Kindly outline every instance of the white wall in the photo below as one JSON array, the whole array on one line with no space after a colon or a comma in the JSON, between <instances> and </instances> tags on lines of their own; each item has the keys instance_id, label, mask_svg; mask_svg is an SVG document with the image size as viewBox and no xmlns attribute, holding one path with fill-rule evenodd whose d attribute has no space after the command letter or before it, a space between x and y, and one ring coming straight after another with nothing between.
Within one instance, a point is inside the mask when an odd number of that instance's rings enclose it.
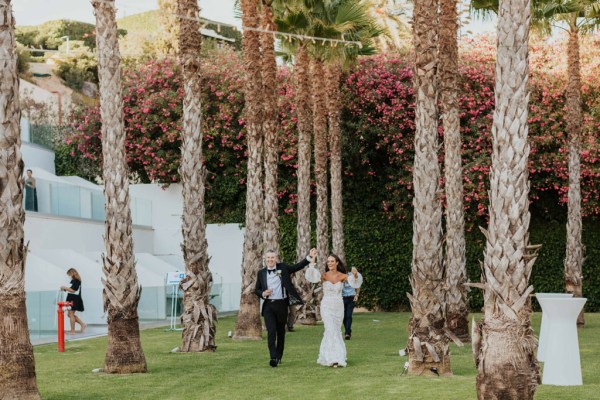
<instances>
[{"instance_id":1,"label":"white wall","mask_svg":"<svg viewBox=\"0 0 600 400\"><path fill-rule=\"evenodd\" d=\"M209 267L213 275L214 285L221 285L212 292L220 291L220 295L212 301L222 311L238 310L241 293L241 274L244 230L237 224L208 224L207 229L208 252L210 259ZM130 185L131 195L140 198L152 199L152 217L154 232L154 255L173 265L176 270L185 270L181 249L182 237L181 229L182 203L181 185L174 184L165 189L157 185L147 184ZM141 252L137 248L135 252Z\"/></svg>"},{"instance_id":2,"label":"white wall","mask_svg":"<svg viewBox=\"0 0 600 400\"><path fill-rule=\"evenodd\" d=\"M68 248L82 254L94 251L104 251L103 237L104 233L104 222L77 218L64 217L32 212L27 212L25 223L25 242L30 242L29 249L35 252L39 250ZM153 234L152 229L135 226L133 230L134 248L135 252L153 252Z\"/></svg>"},{"instance_id":3,"label":"white wall","mask_svg":"<svg viewBox=\"0 0 600 400\"><path fill-rule=\"evenodd\" d=\"M23 159L25 166L25 170L30 169L35 170L36 168L40 168L54 174L55 172L55 155L53 151L42 146L23 141L21 145L21 150ZM36 175L34 170L34 177Z\"/></svg>"}]
</instances>

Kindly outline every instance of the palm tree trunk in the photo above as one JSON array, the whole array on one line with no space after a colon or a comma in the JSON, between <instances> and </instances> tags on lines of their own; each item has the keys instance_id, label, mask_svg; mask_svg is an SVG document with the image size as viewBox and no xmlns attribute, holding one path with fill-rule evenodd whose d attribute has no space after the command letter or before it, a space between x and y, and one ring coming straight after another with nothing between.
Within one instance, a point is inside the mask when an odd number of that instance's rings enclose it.
<instances>
[{"instance_id":1,"label":"palm tree trunk","mask_svg":"<svg viewBox=\"0 0 600 400\"><path fill-rule=\"evenodd\" d=\"M246 121L248 162L247 167L247 186L245 232L242 271L242 287L239 311L233 339L249 339L260 340L262 335L262 327L260 319L259 300L254 293L254 286L257 273L262 265L264 201L262 190L263 162L263 137L262 126L263 112L261 103L262 89L259 34L254 31L244 30L243 35L245 74L244 88L245 98L245 106L244 113ZM244 27L258 27L258 0L241 0L242 15L242 23Z\"/></svg>"},{"instance_id":2,"label":"palm tree trunk","mask_svg":"<svg viewBox=\"0 0 600 400\"><path fill-rule=\"evenodd\" d=\"M411 303L412 317L409 326L408 352L409 356L409 373L421 375L451 374L449 347L444 331L445 323L445 303L444 274L442 254L442 213L439 182L440 170L438 159L438 137L437 82L436 78L438 34L437 29L438 0L417 0L414 6L414 25L415 60L414 85L416 94L415 113L416 130L415 135L415 153L413 175L414 190L413 247L411 282L412 295L408 295Z\"/></svg>"},{"instance_id":3,"label":"palm tree trunk","mask_svg":"<svg viewBox=\"0 0 600 400\"><path fill-rule=\"evenodd\" d=\"M296 91L296 100L298 124L298 167L297 171L298 185L297 193L298 197L297 210L298 217L297 222L297 234L296 259L300 260L308 254L311 242L310 189L311 149L312 124L310 71L310 59L305 46L301 45L297 52L294 72ZM315 325L317 318L317 306L314 291L315 286L306 280L301 273L295 275L294 279L305 304L298 307L297 316L299 322L306 325Z\"/></svg>"},{"instance_id":4,"label":"palm tree trunk","mask_svg":"<svg viewBox=\"0 0 600 400\"><path fill-rule=\"evenodd\" d=\"M530 321L531 310L529 296L533 289L528 282L537 255L535 246L529 246L529 199L528 158L530 150L528 139L528 72L528 43L530 19L530 0L501 0L499 5L495 95L495 106L492 130L493 145L490 175L489 231L483 230L487 240L484 256L482 282L484 293L484 318L474 329L473 346L478 371L477 380L477 393L480 400L511 399L532 400L539 380L539 366L534 354L536 345Z\"/></svg>"},{"instance_id":5,"label":"palm tree trunk","mask_svg":"<svg viewBox=\"0 0 600 400\"><path fill-rule=\"evenodd\" d=\"M440 88L440 102L442 114L444 136L445 158L444 162L446 205L446 253L445 262L446 276L446 324L448 329L463 342L470 342L468 315L468 300L466 283L467 279L464 226L463 190L462 173L460 123L457 96L458 54L457 34L458 30L457 1L453 0L441 1L440 8L439 67L438 72Z\"/></svg>"},{"instance_id":6,"label":"palm tree trunk","mask_svg":"<svg viewBox=\"0 0 600 400\"><path fill-rule=\"evenodd\" d=\"M277 68L273 34L268 33L260 34L263 93L262 97L264 106L263 122L265 170L265 219L264 240L266 248L279 254L279 230L278 215L279 211L277 191L278 165L278 117ZM261 16L261 27L267 30L275 31L273 12L271 5L264 1Z\"/></svg>"},{"instance_id":7,"label":"palm tree trunk","mask_svg":"<svg viewBox=\"0 0 600 400\"><path fill-rule=\"evenodd\" d=\"M108 316L108 346L105 358L105 373L135 373L148 371L140 340L137 308L142 290L138 284L134 258L131 213L129 203L128 171L125 150L125 134L123 126L123 116L120 59L114 1L92 1L95 10L98 54L98 68L100 87L100 104L102 127L103 172L106 216L104 237L106 253L103 257L103 270L105 277L102 281L104 286L103 295L104 308Z\"/></svg>"},{"instance_id":8,"label":"palm tree trunk","mask_svg":"<svg viewBox=\"0 0 600 400\"><path fill-rule=\"evenodd\" d=\"M332 62L327 65L327 90L329 126L330 165L331 177L331 208L332 242L333 252L337 255L345 262L343 222L342 178L342 143L341 120L341 94L340 89L341 67L338 63Z\"/></svg>"},{"instance_id":9,"label":"palm tree trunk","mask_svg":"<svg viewBox=\"0 0 600 400\"><path fill-rule=\"evenodd\" d=\"M324 269L329 250L328 221L327 168L327 116L325 83L322 81L325 77L324 72L324 64L322 60L314 59L312 65L313 122L314 142L314 155L315 159L314 172L317 189L317 203L316 207L317 221L316 227L317 231L317 262L321 269Z\"/></svg>"},{"instance_id":10,"label":"palm tree trunk","mask_svg":"<svg viewBox=\"0 0 600 400\"><path fill-rule=\"evenodd\" d=\"M10 0L0 0L0 140L0 220L3 224L0 232L0 313L2 320L0 327L0 397L8 399L41 399L37 386L33 349L30 342L26 306L24 273L26 262L27 248L24 244L24 230L25 212L23 208L23 174L24 166L21 155L19 93L19 81L17 73L17 57L14 27L15 23Z\"/></svg>"},{"instance_id":11,"label":"palm tree trunk","mask_svg":"<svg viewBox=\"0 0 600 400\"><path fill-rule=\"evenodd\" d=\"M568 81L566 94L567 116L567 130L569 134L569 183L566 258L564 262L565 274L565 292L573 293L574 297L582 297L582 280L583 276L582 269L585 249L582 242L581 192L580 183L580 164L581 142L580 138L582 123L581 100L581 76L579 46L579 30L574 20L570 25L568 45ZM584 327L585 321L583 309L577 319L577 327Z\"/></svg>"},{"instance_id":12,"label":"palm tree trunk","mask_svg":"<svg viewBox=\"0 0 600 400\"><path fill-rule=\"evenodd\" d=\"M216 349L215 341L217 310L210 302L210 295L212 284L212 275L209 269L209 260L207 250L205 211L205 182L206 170L203 157L203 137L201 123L201 88L200 65L201 36L199 22L199 11L197 0L178 0L178 14L189 18L179 18L179 61L182 67L183 83L184 87L182 141L182 158L180 167L183 201L182 233L183 239L182 249L186 268L186 275L181 284L184 294L184 310L181 318L183 327L181 352L199 352Z\"/></svg>"}]
</instances>

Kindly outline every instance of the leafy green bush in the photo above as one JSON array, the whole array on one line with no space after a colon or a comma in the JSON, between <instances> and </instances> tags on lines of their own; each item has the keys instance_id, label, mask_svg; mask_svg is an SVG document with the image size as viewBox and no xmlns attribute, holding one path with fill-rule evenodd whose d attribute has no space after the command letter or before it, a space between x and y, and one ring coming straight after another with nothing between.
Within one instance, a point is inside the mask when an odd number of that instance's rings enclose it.
<instances>
[{"instance_id":1,"label":"leafy green bush","mask_svg":"<svg viewBox=\"0 0 600 400\"><path fill-rule=\"evenodd\" d=\"M366 280L361 292L360 305L373 309L379 309L387 311L408 310L410 306L406 293L411 291L409 276L411 272L412 248L412 222L404 220L391 220L380 213L366 213L362 211L347 211L345 219L345 244L347 264L358 268ZM530 281L536 292L562 292L564 287L563 266L566 233L565 224L561 221L537 217L532 222L530 232L531 243L542 245L535 263ZM583 242L588 248L583 268L584 282L584 296L588 298L586 311L600 311L600 248L596 245L600 240L600 225L598 219L585 219L584 224ZM481 274L480 262L483 258L485 243L483 235L479 231L467 233L467 272L471 282L479 282ZM296 259L295 249L296 241L296 219L292 216L285 216L280 220L281 238L281 252L283 259L290 262ZM470 309L479 312L483 306L483 297L480 289L472 289L469 294Z\"/></svg>"},{"instance_id":2,"label":"leafy green bush","mask_svg":"<svg viewBox=\"0 0 600 400\"><path fill-rule=\"evenodd\" d=\"M29 64L31 61L31 56L30 52L21 48L18 48L17 53L17 68L18 74L23 74L29 71Z\"/></svg>"},{"instance_id":3,"label":"leafy green bush","mask_svg":"<svg viewBox=\"0 0 600 400\"><path fill-rule=\"evenodd\" d=\"M84 82L88 81L96 83L98 82L98 71L97 60L90 54L79 54L76 56L70 57L63 60L59 61L55 72L65 83L69 87L76 90L80 90Z\"/></svg>"},{"instance_id":4,"label":"leafy green bush","mask_svg":"<svg viewBox=\"0 0 600 400\"><path fill-rule=\"evenodd\" d=\"M36 26L24 26L16 28L16 40L20 43L27 47L49 49L56 50L65 41L64 37L68 36L70 40L83 40L88 48L95 48L95 25L88 23L78 21L66 20L54 20L48 21Z\"/></svg>"}]
</instances>

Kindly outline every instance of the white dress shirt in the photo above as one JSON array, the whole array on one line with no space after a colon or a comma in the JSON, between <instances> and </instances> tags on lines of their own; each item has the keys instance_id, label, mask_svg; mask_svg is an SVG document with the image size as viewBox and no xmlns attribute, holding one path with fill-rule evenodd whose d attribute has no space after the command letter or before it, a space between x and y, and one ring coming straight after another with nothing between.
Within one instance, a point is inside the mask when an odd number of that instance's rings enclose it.
<instances>
[{"instance_id":1,"label":"white dress shirt","mask_svg":"<svg viewBox=\"0 0 600 400\"><path fill-rule=\"evenodd\" d=\"M276 274L278 269L274 268L270 271L267 267L267 287L272 290L272 294L267 298L271 300L275 300L284 299L282 283L281 276ZM269 272L273 270L275 272Z\"/></svg>"}]
</instances>

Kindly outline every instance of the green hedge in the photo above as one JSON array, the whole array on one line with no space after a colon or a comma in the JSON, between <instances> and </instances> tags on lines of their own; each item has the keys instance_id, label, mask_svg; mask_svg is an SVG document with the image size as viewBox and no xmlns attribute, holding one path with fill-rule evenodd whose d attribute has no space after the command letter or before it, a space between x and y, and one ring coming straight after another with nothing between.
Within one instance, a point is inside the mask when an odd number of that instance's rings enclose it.
<instances>
[{"instance_id":1,"label":"green hedge","mask_svg":"<svg viewBox=\"0 0 600 400\"><path fill-rule=\"evenodd\" d=\"M410 309L406 293L411 290L408 278L410 271L412 252L412 223L408 221L389 220L384 215L374 213L348 213L345 219L345 237L346 257L349 266L357 266L366 279L361 293L360 305L373 309L380 309L388 311ZM547 220L543 218L537 218L532 221L530 232L531 243L542 245L532 273L531 282L536 292L561 292L563 288L563 263L565 248L565 222L558 220ZM584 265L584 294L588 299L586 306L587 311L600 311L600 225L597 220L584 220L583 242L586 247L586 257ZM481 272L480 263L482 259L485 242L482 234L475 229L467 234L467 267L469 279L474 282L480 281ZM295 260L296 226L296 218L287 216L280 219L282 257L289 262ZM477 311L483 307L483 299L480 289L472 289L469 294L470 308Z\"/></svg>"}]
</instances>

